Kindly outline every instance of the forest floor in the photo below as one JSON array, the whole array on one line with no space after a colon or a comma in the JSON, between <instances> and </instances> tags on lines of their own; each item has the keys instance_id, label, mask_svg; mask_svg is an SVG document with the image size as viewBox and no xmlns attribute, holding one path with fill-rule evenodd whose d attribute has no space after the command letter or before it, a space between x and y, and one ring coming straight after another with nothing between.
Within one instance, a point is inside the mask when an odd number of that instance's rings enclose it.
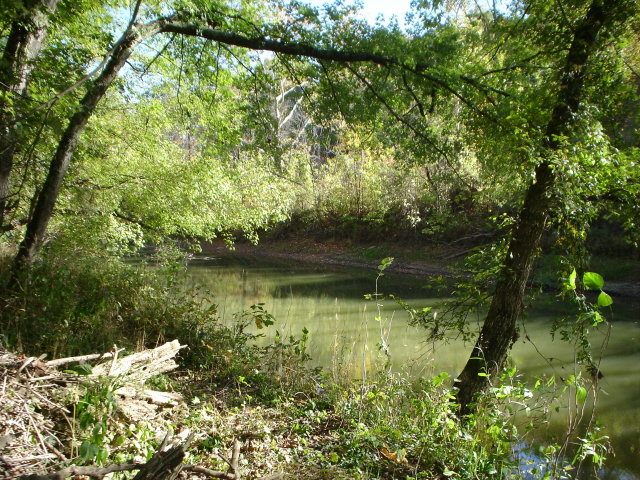
<instances>
[{"instance_id":1,"label":"forest floor","mask_svg":"<svg viewBox=\"0 0 640 480\"><path fill-rule=\"evenodd\" d=\"M209 256L255 258L270 259L335 267L375 269L384 257L393 257L395 262L385 270L390 273L417 276L437 276L452 277L461 270L456 265L473 249L468 246L440 245L415 245L388 243L362 244L340 241L317 241L305 238L296 238L287 240L269 241L261 241L257 246L250 243L237 243L231 251L223 241L202 244L202 255ZM591 268L605 277L608 292L618 296L640 298L640 262L616 258L596 257ZM555 278L548 278L556 275L547 271L553 269L544 258L533 281L549 289L554 289Z\"/></svg>"}]
</instances>

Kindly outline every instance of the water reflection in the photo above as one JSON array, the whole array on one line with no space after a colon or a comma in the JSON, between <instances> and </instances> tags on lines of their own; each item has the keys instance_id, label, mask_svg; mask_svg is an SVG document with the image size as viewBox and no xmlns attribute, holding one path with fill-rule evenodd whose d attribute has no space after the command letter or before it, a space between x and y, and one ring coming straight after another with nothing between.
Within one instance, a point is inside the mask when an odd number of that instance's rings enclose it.
<instances>
[{"instance_id":1,"label":"water reflection","mask_svg":"<svg viewBox=\"0 0 640 480\"><path fill-rule=\"evenodd\" d=\"M365 301L364 294L375 292L375 271L328 270L314 266L297 267L285 264L257 263L255 259L225 259L194 261L190 266L190 276L213 293L222 316L231 320L232 314L260 302L276 317L276 324L270 331L298 335L305 326L310 331L309 352L314 362L337 376L361 377L374 371L390 359L394 369L408 371L415 375L431 375L444 370L455 376L462 368L471 348L460 341L452 341L445 346L426 342L424 331L408 325L408 316L393 302L385 300L379 308L374 301ZM604 342L608 343L601 367L604 376L599 383L597 407L599 420L605 425L604 433L610 436L616 454L607 461L607 469L599 474L600 478L640 479L640 324L640 304L624 299L617 302L609 337L604 330L592 334L592 343L598 347ZM524 326L526 332L516 344L511 355L516 365L529 377L552 375L562 378L578 373L574 366L572 349L564 342L552 340L549 331L553 318L569 312L558 300L550 296L537 303L536 308L529 312ZM435 305L439 302L434 293L424 289L421 279L388 275L381 281L380 290L385 293L394 293L416 307ZM546 425L536 429L536 441L561 438L565 428L566 410L561 410Z\"/></svg>"}]
</instances>

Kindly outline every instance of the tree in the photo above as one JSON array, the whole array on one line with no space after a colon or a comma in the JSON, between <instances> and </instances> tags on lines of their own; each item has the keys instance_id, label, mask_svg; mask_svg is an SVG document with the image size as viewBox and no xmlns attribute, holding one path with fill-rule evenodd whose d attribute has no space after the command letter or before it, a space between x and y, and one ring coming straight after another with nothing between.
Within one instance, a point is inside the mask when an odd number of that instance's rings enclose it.
<instances>
[{"instance_id":1,"label":"tree","mask_svg":"<svg viewBox=\"0 0 640 480\"><path fill-rule=\"evenodd\" d=\"M91 81L74 114L71 118L59 142L50 164L46 179L39 192L15 260L13 283L16 279L16 275L32 262L40 248L64 179L80 137L97 106L108 90L131 55L135 47L146 39L162 33L201 38L221 44L296 56L308 57L324 61L347 63L365 62L386 67L395 66L401 70L414 74L431 83L437 83L452 90L446 83L433 75L424 73L426 65L405 64L401 59L363 51L316 47L300 41L280 40L271 39L268 34L262 32L257 36L249 36L233 31L233 23L231 31L226 29L228 20L238 18L232 14L222 14L214 8L211 16L207 16L207 11L197 11L195 17L182 11L154 19L142 24L137 23L141 5L139 0L134 9L132 17L122 36L115 44L103 62L104 66L95 80ZM204 24L188 22L195 19L202 21L204 16ZM239 17L253 29L257 26Z\"/></svg>"},{"instance_id":2,"label":"tree","mask_svg":"<svg viewBox=\"0 0 640 480\"><path fill-rule=\"evenodd\" d=\"M488 312L470 358L458 378L460 382L457 397L463 413L469 413L475 395L487 386L489 377L499 372L513 343L517 339L516 323L524 308L525 290L543 233L554 208L554 191L557 180L554 156L565 147L565 139L571 138L584 94L589 62L596 54L608 27L612 27L624 17L624 2L606 2L595 0L589 6L585 16L575 28L564 67L560 73L558 97L551 113L542 142L542 158L535 170L535 176L529 186L509 244L507 253ZM572 139L576 144L579 139Z\"/></svg>"},{"instance_id":3,"label":"tree","mask_svg":"<svg viewBox=\"0 0 640 480\"><path fill-rule=\"evenodd\" d=\"M5 44L2 57L0 61L0 83L3 89L0 99L0 232L8 228L4 222L9 199L9 185L15 152L18 144L18 127L14 119L20 110L19 105L24 102L22 98L26 93L31 74L35 66L35 60L42 47L48 30L50 17L55 13L59 0L29 0L24 2L13 2L3 6L4 13L15 18L10 26L10 32Z\"/></svg>"},{"instance_id":4,"label":"tree","mask_svg":"<svg viewBox=\"0 0 640 480\"><path fill-rule=\"evenodd\" d=\"M227 67L232 56L248 70L258 70L262 62L255 58L243 63L238 48L275 53L281 69L289 73L296 85L314 84L324 92L324 114L337 111L348 121L374 122L390 142L397 142L400 150L420 159L441 160L464 184L465 180L458 172L456 159L468 146L484 143L486 152L502 144L502 155L515 155L510 151L515 144L503 141L504 136L517 137L513 132L527 130L526 138L517 145L525 152L523 166L496 161L497 154L487 155L487 163L496 162L508 175L517 170L523 185L535 176L527 189L485 323L470 360L461 375L458 396L463 412L469 410L473 396L487 385L487 376L499 371L516 336L516 322L523 309L526 285L543 232L556 206L554 196L560 188L557 157L564 155L567 145L579 146L579 135L575 128L584 97L588 66L601 50L601 37L622 23L621 12L634 9L623 0L605 5L604 0L595 0L588 6L576 0L571 17L552 15L545 2L522 2L521 18L503 18L494 12L498 35L484 37L471 27L459 28L442 11L433 15L423 10L417 18L421 26L406 36L396 28L371 27L354 21L344 22L344 13L334 6L322 17L315 10L302 6L281 9L273 22L260 8L260 4L227 6L213 1L150 2L147 6L138 0L120 39L114 42L96 71L96 77L74 86L84 90L52 154L44 183L38 186L24 237L15 260L14 284L38 253L83 132L128 63L135 67L132 56L143 42L162 39L157 52L142 69L170 54L179 60L184 51L174 51L175 39L209 53L211 44L230 53L221 63L214 54L191 66L204 74L212 70L214 75ZM517 57L524 44L517 42L519 24L535 21L551 44L547 50ZM119 204L115 214L124 221L147 223L130 215L139 204L133 194ZM539 58L551 59L545 71L552 71L564 54L564 61L553 81L548 75L541 79L531 74ZM6 110L5 126L15 125L23 112ZM487 61L473 61L479 48L497 52ZM515 105L527 114L522 122L508 110ZM7 182L13 165L5 161L2 168ZM7 129L8 144L16 144L16 136ZM508 65L496 65L505 57L518 60ZM189 232L209 236L215 232L195 229ZM575 14L585 13L581 21L574 23ZM165 229L164 233L182 233L186 231ZM491 23L481 15L480 24ZM476 156L484 152L479 146Z\"/></svg>"}]
</instances>

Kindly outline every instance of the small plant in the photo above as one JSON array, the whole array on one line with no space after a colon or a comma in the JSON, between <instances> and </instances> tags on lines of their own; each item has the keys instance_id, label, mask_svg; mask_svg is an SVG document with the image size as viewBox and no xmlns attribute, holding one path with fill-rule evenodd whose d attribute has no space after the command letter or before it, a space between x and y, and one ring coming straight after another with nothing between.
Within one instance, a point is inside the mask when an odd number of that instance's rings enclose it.
<instances>
[{"instance_id":1,"label":"small plant","mask_svg":"<svg viewBox=\"0 0 640 480\"><path fill-rule=\"evenodd\" d=\"M72 453L77 447L77 457L75 462L82 465L95 463L101 465L105 463L109 455L108 445L112 416L116 410L117 404L115 392L116 387L112 378L92 380L85 385L85 390L81 397L74 403L73 414L74 425L77 425L78 430L74 432L74 445L80 442L78 447L72 446Z\"/></svg>"},{"instance_id":2,"label":"small plant","mask_svg":"<svg viewBox=\"0 0 640 480\"><path fill-rule=\"evenodd\" d=\"M602 309L609 307L613 304L613 299L603 290L604 280L600 274L593 272L584 272L582 279L582 289L577 283L577 273L574 268L567 278L562 282L563 294L568 295L573 303L577 306L578 312L575 317L567 317L556 320L553 326L552 334L559 332L562 339L576 344L578 363L586 365L588 370L597 377L599 373L598 367L592 357L589 335L591 329L607 323L606 319L602 313ZM594 303L590 301L585 291L595 291L599 292Z\"/></svg>"}]
</instances>

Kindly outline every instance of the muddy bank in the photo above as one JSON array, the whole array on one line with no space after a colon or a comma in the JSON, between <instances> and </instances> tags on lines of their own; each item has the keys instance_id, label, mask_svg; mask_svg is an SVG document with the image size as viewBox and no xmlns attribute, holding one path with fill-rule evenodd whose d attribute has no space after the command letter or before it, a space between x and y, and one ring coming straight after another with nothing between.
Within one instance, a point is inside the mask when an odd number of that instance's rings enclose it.
<instances>
[{"instance_id":1,"label":"muddy bank","mask_svg":"<svg viewBox=\"0 0 640 480\"><path fill-rule=\"evenodd\" d=\"M431 259L415 258L416 252L409 247L401 246L388 246L352 247L341 245L337 243L319 243L307 241L303 242L298 241L285 243L273 242L256 245L246 244L237 244L233 250L229 250L223 242L202 244L202 254L209 256L235 256L278 259L318 265L352 268L376 269L382 259L386 257L394 257L394 263L385 270L391 273L416 276L439 276L452 277L453 273L451 266L452 260L461 255L459 251L448 249L432 249ZM424 256L429 256L429 252L420 254Z\"/></svg>"},{"instance_id":2,"label":"muddy bank","mask_svg":"<svg viewBox=\"0 0 640 480\"><path fill-rule=\"evenodd\" d=\"M468 249L445 246L428 246L412 247L404 245L376 245L370 246L352 245L336 242L317 242L310 240L296 240L284 242L267 242L256 245L245 243L236 244L231 251L224 242L207 243L202 245L202 254L206 256L231 257L235 256L276 259L316 265L350 268L376 269L383 257L394 257L394 262L386 271L390 273L420 277L433 277L437 276L454 277L455 262L463 258ZM612 295L640 301L640 281L634 277L627 281L606 281L605 290ZM555 289L551 286L547 286L550 291Z\"/></svg>"}]
</instances>

